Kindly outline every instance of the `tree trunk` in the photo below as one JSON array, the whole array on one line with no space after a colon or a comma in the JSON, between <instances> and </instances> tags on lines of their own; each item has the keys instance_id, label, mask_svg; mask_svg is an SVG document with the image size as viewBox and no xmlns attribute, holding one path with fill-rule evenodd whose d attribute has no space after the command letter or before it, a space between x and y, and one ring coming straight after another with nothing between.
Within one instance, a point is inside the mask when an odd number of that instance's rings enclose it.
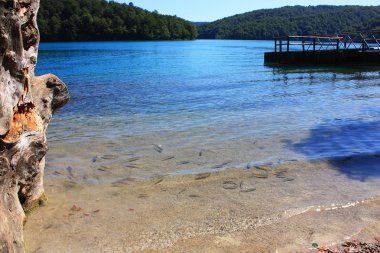
<instances>
[{"instance_id":1,"label":"tree trunk","mask_svg":"<svg viewBox=\"0 0 380 253\"><path fill-rule=\"evenodd\" d=\"M23 223L25 219L25 212L29 211L46 200L43 185L43 175L47 148L45 132L53 112L66 103L69 99L68 90L62 81L50 74L39 77L34 77L34 69L36 65L39 39L39 35L36 20L40 0L0 0L0 252L23 252Z\"/></svg>"}]
</instances>

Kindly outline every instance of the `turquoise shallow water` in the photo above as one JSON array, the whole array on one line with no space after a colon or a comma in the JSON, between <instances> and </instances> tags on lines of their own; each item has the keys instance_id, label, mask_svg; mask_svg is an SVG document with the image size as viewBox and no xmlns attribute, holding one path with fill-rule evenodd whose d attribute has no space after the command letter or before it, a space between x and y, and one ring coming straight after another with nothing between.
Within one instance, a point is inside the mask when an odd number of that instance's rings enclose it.
<instances>
[{"instance_id":1,"label":"turquoise shallow water","mask_svg":"<svg viewBox=\"0 0 380 253\"><path fill-rule=\"evenodd\" d=\"M65 169L68 165L85 174L97 173L102 166L108 169L125 169L123 173L138 177L148 177L164 174L172 174L244 166L251 163L279 163L288 161L380 153L380 71L375 68L274 68L263 65L263 52L273 50L273 41L255 41L199 40L175 42L113 42L79 43L41 43L37 74L51 72L59 76L68 85L72 98L71 102L56 114L48 132L48 140L51 148L48 159L47 170Z\"/></svg>"}]
</instances>

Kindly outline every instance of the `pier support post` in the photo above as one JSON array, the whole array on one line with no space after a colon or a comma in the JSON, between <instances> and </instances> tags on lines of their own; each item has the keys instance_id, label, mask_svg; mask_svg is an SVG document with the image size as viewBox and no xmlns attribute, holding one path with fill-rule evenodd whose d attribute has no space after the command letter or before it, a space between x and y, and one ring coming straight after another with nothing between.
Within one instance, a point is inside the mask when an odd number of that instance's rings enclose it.
<instances>
[{"instance_id":1,"label":"pier support post","mask_svg":"<svg viewBox=\"0 0 380 253\"><path fill-rule=\"evenodd\" d=\"M277 39L274 40L275 46L275 52L277 52Z\"/></svg>"},{"instance_id":2,"label":"pier support post","mask_svg":"<svg viewBox=\"0 0 380 253\"><path fill-rule=\"evenodd\" d=\"M302 51L305 51L305 42L303 38L302 39Z\"/></svg>"},{"instance_id":3,"label":"pier support post","mask_svg":"<svg viewBox=\"0 0 380 253\"><path fill-rule=\"evenodd\" d=\"M287 40L287 52L289 52L290 48L290 40L288 35Z\"/></svg>"},{"instance_id":4,"label":"pier support post","mask_svg":"<svg viewBox=\"0 0 380 253\"><path fill-rule=\"evenodd\" d=\"M339 42L340 42L338 38L336 41L336 50L339 51L339 45L340 47Z\"/></svg>"}]
</instances>

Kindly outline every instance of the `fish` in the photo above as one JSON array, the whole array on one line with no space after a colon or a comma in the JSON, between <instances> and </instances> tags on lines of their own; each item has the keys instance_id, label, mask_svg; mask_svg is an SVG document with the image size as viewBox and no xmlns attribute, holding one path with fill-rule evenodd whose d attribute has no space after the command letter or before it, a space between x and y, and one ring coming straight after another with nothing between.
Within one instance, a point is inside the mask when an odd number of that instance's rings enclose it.
<instances>
[{"instance_id":1,"label":"fish","mask_svg":"<svg viewBox=\"0 0 380 253\"><path fill-rule=\"evenodd\" d=\"M129 159L128 158L127 162L132 162L136 161L140 159L139 157L134 157Z\"/></svg>"},{"instance_id":2,"label":"fish","mask_svg":"<svg viewBox=\"0 0 380 253\"><path fill-rule=\"evenodd\" d=\"M74 177L74 175L72 171L73 171L72 167L70 166L66 168L66 169L71 177Z\"/></svg>"},{"instance_id":3,"label":"fish","mask_svg":"<svg viewBox=\"0 0 380 253\"><path fill-rule=\"evenodd\" d=\"M135 178L127 177L122 179L121 179L114 182L112 184L116 185L119 184L127 184L129 182L133 182L137 180Z\"/></svg>"},{"instance_id":4,"label":"fish","mask_svg":"<svg viewBox=\"0 0 380 253\"><path fill-rule=\"evenodd\" d=\"M156 185L161 183L164 179L162 176L161 178L157 178L154 182L153 185Z\"/></svg>"},{"instance_id":5,"label":"fish","mask_svg":"<svg viewBox=\"0 0 380 253\"><path fill-rule=\"evenodd\" d=\"M153 146L155 151L159 152L157 153L162 153L163 151L162 145L160 145L154 144Z\"/></svg>"},{"instance_id":6,"label":"fish","mask_svg":"<svg viewBox=\"0 0 380 253\"><path fill-rule=\"evenodd\" d=\"M115 159L118 157L115 155L104 155L100 158L107 160L111 159Z\"/></svg>"},{"instance_id":7,"label":"fish","mask_svg":"<svg viewBox=\"0 0 380 253\"><path fill-rule=\"evenodd\" d=\"M243 187L244 183L245 182L241 181L240 186L240 192L246 193L248 192L252 192L256 190L257 189L253 187L247 188Z\"/></svg>"},{"instance_id":8,"label":"fish","mask_svg":"<svg viewBox=\"0 0 380 253\"><path fill-rule=\"evenodd\" d=\"M201 173L196 175L195 176L195 180L199 180L208 178L211 174L212 173Z\"/></svg>"},{"instance_id":9,"label":"fish","mask_svg":"<svg viewBox=\"0 0 380 253\"><path fill-rule=\"evenodd\" d=\"M256 188L248 188L244 189L240 189L240 192L246 193L256 191Z\"/></svg>"},{"instance_id":10,"label":"fish","mask_svg":"<svg viewBox=\"0 0 380 253\"><path fill-rule=\"evenodd\" d=\"M216 152L211 150L205 149L201 149L199 153L198 154L200 157L203 156L204 152L208 152L216 154Z\"/></svg>"},{"instance_id":11,"label":"fish","mask_svg":"<svg viewBox=\"0 0 380 253\"><path fill-rule=\"evenodd\" d=\"M268 171L268 169L264 167L259 166L255 166L255 167L257 170Z\"/></svg>"},{"instance_id":12,"label":"fish","mask_svg":"<svg viewBox=\"0 0 380 253\"><path fill-rule=\"evenodd\" d=\"M256 172L254 172L251 177L262 178L268 178L268 173Z\"/></svg>"},{"instance_id":13,"label":"fish","mask_svg":"<svg viewBox=\"0 0 380 253\"><path fill-rule=\"evenodd\" d=\"M129 164L125 165L127 168L139 169L139 167L133 164Z\"/></svg>"},{"instance_id":14,"label":"fish","mask_svg":"<svg viewBox=\"0 0 380 253\"><path fill-rule=\"evenodd\" d=\"M179 165L183 165L188 164L191 162L189 161L183 161L176 164Z\"/></svg>"},{"instance_id":15,"label":"fish","mask_svg":"<svg viewBox=\"0 0 380 253\"><path fill-rule=\"evenodd\" d=\"M175 156L170 156L168 157L163 159L162 161L167 161L175 158Z\"/></svg>"},{"instance_id":16,"label":"fish","mask_svg":"<svg viewBox=\"0 0 380 253\"><path fill-rule=\"evenodd\" d=\"M227 190L233 189L237 189L238 187L238 185L233 181L225 181L224 180L222 188L223 187L225 189L229 189Z\"/></svg>"},{"instance_id":17,"label":"fish","mask_svg":"<svg viewBox=\"0 0 380 253\"><path fill-rule=\"evenodd\" d=\"M213 169L217 169L222 168L231 163L233 162L230 161L217 165L210 167Z\"/></svg>"}]
</instances>

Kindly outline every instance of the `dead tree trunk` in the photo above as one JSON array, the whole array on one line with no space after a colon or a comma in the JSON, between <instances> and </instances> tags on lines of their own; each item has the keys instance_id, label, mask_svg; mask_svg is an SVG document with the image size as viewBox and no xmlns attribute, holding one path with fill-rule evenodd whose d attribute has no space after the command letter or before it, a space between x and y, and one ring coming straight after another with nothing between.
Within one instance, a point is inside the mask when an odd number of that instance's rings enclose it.
<instances>
[{"instance_id":1,"label":"dead tree trunk","mask_svg":"<svg viewBox=\"0 0 380 253\"><path fill-rule=\"evenodd\" d=\"M43 186L44 161L47 150L45 131L54 111L65 104L69 99L68 91L63 82L51 74L39 77L34 77L34 69L36 65L39 39L39 35L36 20L40 0L0 0L0 252L23 252L23 224L25 217L25 212L37 206L46 199Z\"/></svg>"}]
</instances>

